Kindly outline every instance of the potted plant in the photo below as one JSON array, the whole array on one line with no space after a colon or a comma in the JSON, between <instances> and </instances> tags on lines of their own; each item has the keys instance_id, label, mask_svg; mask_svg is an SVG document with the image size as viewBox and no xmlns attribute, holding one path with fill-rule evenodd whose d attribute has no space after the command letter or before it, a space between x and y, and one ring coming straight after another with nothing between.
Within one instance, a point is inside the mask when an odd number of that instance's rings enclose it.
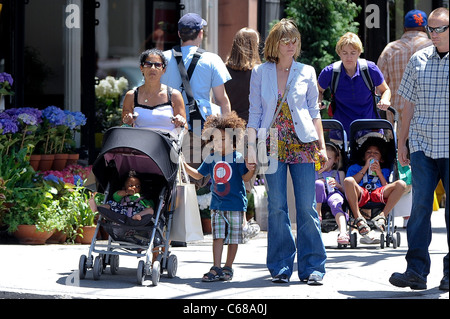
<instances>
[{"instance_id":1,"label":"potted plant","mask_svg":"<svg viewBox=\"0 0 450 319\"><path fill-rule=\"evenodd\" d=\"M4 202L9 204L8 210L4 214L3 221L8 227L8 231L18 236L21 242L33 244L42 244L52 233L59 221L59 216L55 215L53 211L46 207L51 204L53 197L49 191L49 187L34 171L27 160L26 155L27 149L22 149L17 153L13 150L10 155L0 158L0 175L4 182L4 186L9 191L5 197ZM32 233L24 237L19 233L24 230L30 230ZM31 235L42 237L37 240L33 239Z\"/></svg>"},{"instance_id":2,"label":"potted plant","mask_svg":"<svg viewBox=\"0 0 450 319\"><path fill-rule=\"evenodd\" d=\"M202 225L203 233L206 234L212 234L211 217L210 209L211 197L212 196L209 186L210 188L210 184L209 182L206 186L197 190L197 199L199 206L200 216Z\"/></svg>"},{"instance_id":3,"label":"potted plant","mask_svg":"<svg viewBox=\"0 0 450 319\"><path fill-rule=\"evenodd\" d=\"M120 101L121 97L128 88L128 81L124 76L117 79L111 76L108 76L104 79L100 80L98 84L95 87L96 102L95 107L96 118L97 122L95 126L99 128L99 132L96 132L96 147L101 148L102 137L104 132L111 127L122 125L121 116L121 112Z\"/></svg>"}]
</instances>

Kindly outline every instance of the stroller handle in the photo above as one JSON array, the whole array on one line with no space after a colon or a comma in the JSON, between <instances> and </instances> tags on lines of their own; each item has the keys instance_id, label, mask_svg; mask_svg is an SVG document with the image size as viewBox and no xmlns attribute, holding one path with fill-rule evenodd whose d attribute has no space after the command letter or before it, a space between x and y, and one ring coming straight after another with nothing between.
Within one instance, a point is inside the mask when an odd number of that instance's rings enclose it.
<instances>
[{"instance_id":1,"label":"stroller handle","mask_svg":"<svg viewBox=\"0 0 450 319\"><path fill-rule=\"evenodd\" d=\"M391 106L389 106L387 110L389 111L393 114L394 118L394 122L398 122L399 118L398 111L394 108Z\"/></svg>"}]
</instances>

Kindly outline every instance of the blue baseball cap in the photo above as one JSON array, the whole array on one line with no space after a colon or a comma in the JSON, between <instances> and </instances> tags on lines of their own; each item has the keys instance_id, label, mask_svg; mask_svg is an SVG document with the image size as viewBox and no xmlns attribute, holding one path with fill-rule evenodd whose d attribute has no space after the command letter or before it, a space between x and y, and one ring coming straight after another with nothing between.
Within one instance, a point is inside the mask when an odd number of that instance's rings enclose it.
<instances>
[{"instance_id":1,"label":"blue baseball cap","mask_svg":"<svg viewBox=\"0 0 450 319\"><path fill-rule=\"evenodd\" d=\"M405 28L424 27L427 25L427 17L426 13L420 10L410 10L405 16L404 26Z\"/></svg>"},{"instance_id":2,"label":"blue baseball cap","mask_svg":"<svg viewBox=\"0 0 450 319\"><path fill-rule=\"evenodd\" d=\"M202 20L201 16L195 13L188 13L181 17L178 23L178 30L180 30L186 28L196 30L200 30L204 28L202 27L207 25L207 23L203 18Z\"/></svg>"}]
</instances>

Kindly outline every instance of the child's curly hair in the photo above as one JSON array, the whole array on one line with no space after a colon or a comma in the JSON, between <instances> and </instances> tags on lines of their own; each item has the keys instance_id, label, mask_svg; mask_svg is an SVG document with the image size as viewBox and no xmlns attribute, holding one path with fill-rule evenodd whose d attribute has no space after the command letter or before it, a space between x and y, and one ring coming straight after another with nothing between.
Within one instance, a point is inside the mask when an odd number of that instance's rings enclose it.
<instances>
[{"instance_id":1,"label":"child's curly hair","mask_svg":"<svg viewBox=\"0 0 450 319\"><path fill-rule=\"evenodd\" d=\"M246 121L238 116L235 111L231 111L225 115L212 115L208 117L204 124L204 129L203 127L202 135L206 136L206 139L211 139L212 137L211 132L215 129L222 130L231 129L235 130L233 132L236 137L236 144L243 138L245 132L246 126Z\"/></svg>"}]
</instances>

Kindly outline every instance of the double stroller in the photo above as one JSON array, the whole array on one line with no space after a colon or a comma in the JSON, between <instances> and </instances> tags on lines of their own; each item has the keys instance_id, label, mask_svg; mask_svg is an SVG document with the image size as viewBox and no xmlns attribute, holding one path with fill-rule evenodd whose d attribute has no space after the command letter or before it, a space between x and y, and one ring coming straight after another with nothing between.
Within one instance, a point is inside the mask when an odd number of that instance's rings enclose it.
<instances>
[{"instance_id":1,"label":"double stroller","mask_svg":"<svg viewBox=\"0 0 450 319\"><path fill-rule=\"evenodd\" d=\"M389 182L393 182L399 178L397 163L397 144L396 131L398 120L398 114L394 108L391 107L387 110L394 114L394 125L384 119L361 119L353 121L350 126L350 131L348 139L341 123L334 119L326 119L322 120L324 134L327 140L331 140L339 149L341 153L341 159L340 166L345 172L349 166L359 161L361 155L359 150L367 137L373 136L381 138L385 141L386 150L384 156L384 165L389 168L392 172ZM385 231L380 234L380 246L382 249L391 245L395 248L400 246L401 237L394 223L394 210L392 210L387 217L386 227ZM376 228L372 220L375 217L382 211L385 205L380 203L369 202L360 209L368 212L367 221L368 225L372 230ZM345 199L343 208L347 210L349 217L348 225L350 234L350 248L357 248L358 233L353 215ZM322 231L327 232L335 230L337 226L333 216L328 211L326 205L323 205L322 214ZM338 248L348 247L346 245L338 244Z\"/></svg>"},{"instance_id":2,"label":"double stroller","mask_svg":"<svg viewBox=\"0 0 450 319\"><path fill-rule=\"evenodd\" d=\"M166 270L168 278L172 278L176 275L177 267L177 257L169 252L169 239L176 202L176 183L181 140L173 138L170 134L144 129L121 127L115 127L108 130L104 136L102 149L98 157L94 162L92 171L96 178L98 191L105 194L104 204L111 199L114 192L121 189L130 170L135 170L142 184L141 195L147 199L154 200L154 217L148 218L152 215L143 216L141 221L133 220L103 207L98 206L99 216L95 234L90 246L88 255L81 255L79 262L79 278L84 279L88 269L93 268L93 280L98 280L106 267L110 267L111 274L117 274L119 266L119 256L131 256L139 258L137 269L137 283L143 285L146 276L150 274L153 285L157 285L161 274ZM98 242L96 238L101 226L108 234L108 241ZM98 254L94 260L93 253Z\"/></svg>"}]
</instances>

